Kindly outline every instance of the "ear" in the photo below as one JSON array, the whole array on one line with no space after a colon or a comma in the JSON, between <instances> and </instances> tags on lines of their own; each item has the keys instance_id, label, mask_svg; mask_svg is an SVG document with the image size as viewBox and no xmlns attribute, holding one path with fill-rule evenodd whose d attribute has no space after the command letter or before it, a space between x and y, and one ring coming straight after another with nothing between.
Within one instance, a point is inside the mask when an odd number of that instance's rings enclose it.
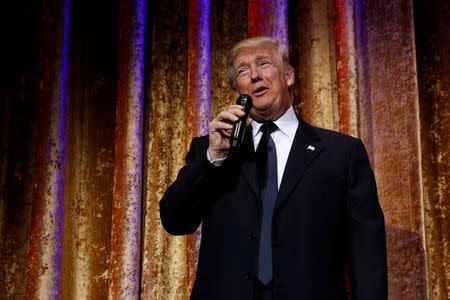
<instances>
[{"instance_id":1,"label":"ear","mask_svg":"<svg viewBox=\"0 0 450 300\"><path fill-rule=\"evenodd\" d=\"M294 83L295 79L294 72L293 68L288 68L290 69L286 71L285 76L288 88L289 87L291 87Z\"/></svg>"}]
</instances>

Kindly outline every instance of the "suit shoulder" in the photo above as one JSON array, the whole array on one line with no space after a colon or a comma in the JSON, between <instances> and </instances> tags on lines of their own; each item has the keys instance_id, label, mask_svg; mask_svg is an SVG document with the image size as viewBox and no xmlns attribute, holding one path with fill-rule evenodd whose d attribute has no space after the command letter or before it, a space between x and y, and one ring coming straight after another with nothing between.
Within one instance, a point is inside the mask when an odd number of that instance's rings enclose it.
<instances>
[{"instance_id":1,"label":"suit shoulder","mask_svg":"<svg viewBox=\"0 0 450 300\"><path fill-rule=\"evenodd\" d=\"M352 145L361 142L359 138L355 137L342 133L336 131L318 127L312 126L317 135L321 138L320 139L326 143L342 143Z\"/></svg>"},{"instance_id":2,"label":"suit shoulder","mask_svg":"<svg viewBox=\"0 0 450 300\"><path fill-rule=\"evenodd\" d=\"M209 138L206 134L206 136L194 137L191 142L190 149L196 151L194 150L205 149L209 146Z\"/></svg>"},{"instance_id":3,"label":"suit shoulder","mask_svg":"<svg viewBox=\"0 0 450 300\"><path fill-rule=\"evenodd\" d=\"M194 137L191 143L194 144L205 145L209 145L209 139L208 135L203 135L205 136L195 137Z\"/></svg>"},{"instance_id":4,"label":"suit shoulder","mask_svg":"<svg viewBox=\"0 0 450 300\"><path fill-rule=\"evenodd\" d=\"M188 153L185 160L196 159L194 158L199 157L203 155L202 153L206 152L207 147L208 149L209 144L209 140L208 136L203 136L199 137L194 137L191 141Z\"/></svg>"}]
</instances>

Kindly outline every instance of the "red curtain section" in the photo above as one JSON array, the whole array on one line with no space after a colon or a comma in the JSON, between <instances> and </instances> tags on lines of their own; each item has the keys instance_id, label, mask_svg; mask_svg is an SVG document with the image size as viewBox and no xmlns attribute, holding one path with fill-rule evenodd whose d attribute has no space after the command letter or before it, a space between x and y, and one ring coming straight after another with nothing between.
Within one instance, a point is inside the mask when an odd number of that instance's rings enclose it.
<instances>
[{"instance_id":1,"label":"red curtain section","mask_svg":"<svg viewBox=\"0 0 450 300\"><path fill-rule=\"evenodd\" d=\"M301 117L314 125L340 131L361 138L368 151L386 221L390 299L447 299L450 292L448 182L450 69L448 23L450 12L448 1L314 0L297 1L240 0L236 1L170 0L158 3L141 0L58 1L44 0L39 4L24 7L10 3L0 26L0 37L6 42L0 53L4 83L0 88L0 156L0 232L1 244L0 299L188 299L195 277L200 235L173 237L164 232L159 217L159 202L165 190L175 179L193 136L206 135L208 121L235 101L226 77L226 53L235 43L246 36L268 35L276 37L289 48L291 62L295 70L294 108Z\"/></svg>"},{"instance_id":2,"label":"red curtain section","mask_svg":"<svg viewBox=\"0 0 450 300\"><path fill-rule=\"evenodd\" d=\"M358 104L357 65L355 30L354 1L350 0L334 0L333 5L334 31L335 63L336 65L336 78L338 99L339 117L339 131L354 136L359 136L359 127L357 115Z\"/></svg>"},{"instance_id":3,"label":"red curtain section","mask_svg":"<svg viewBox=\"0 0 450 300\"><path fill-rule=\"evenodd\" d=\"M137 1L121 1L120 10L118 62L117 96L115 142L114 178L110 265L109 270L109 292L108 297L112 299L129 298L134 299L139 297L141 229L142 180L143 132L144 86L145 21L146 13L146 1L135 0Z\"/></svg>"},{"instance_id":4,"label":"red curtain section","mask_svg":"<svg viewBox=\"0 0 450 300\"><path fill-rule=\"evenodd\" d=\"M210 51L209 10L210 4L209 0L189 0L188 37L188 77L187 120L187 135L189 140L197 136L201 136L207 134L207 125L210 119ZM194 234L187 237L186 256L186 260L187 264L186 269L186 299L188 299L194 283L201 237L201 226Z\"/></svg>"},{"instance_id":5,"label":"red curtain section","mask_svg":"<svg viewBox=\"0 0 450 300\"><path fill-rule=\"evenodd\" d=\"M40 131L37 136L33 175L33 186L31 220L31 226L27 272L26 297L30 299L35 298L46 298L50 299L59 297L61 286L63 237L64 232L63 221L65 207L64 198L66 159L66 119L68 68L67 56L68 52L69 1L50 1L43 6L41 24L41 38L44 42L40 52L40 92L37 125Z\"/></svg>"},{"instance_id":6,"label":"red curtain section","mask_svg":"<svg viewBox=\"0 0 450 300\"><path fill-rule=\"evenodd\" d=\"M248 36L251 37L264 35L278 38L281 42L287 46L289 45L288 38L287 9L288 4L287 0L278 0L274 1L266 0L248 0Z\"/></svg>"}]
</instances>

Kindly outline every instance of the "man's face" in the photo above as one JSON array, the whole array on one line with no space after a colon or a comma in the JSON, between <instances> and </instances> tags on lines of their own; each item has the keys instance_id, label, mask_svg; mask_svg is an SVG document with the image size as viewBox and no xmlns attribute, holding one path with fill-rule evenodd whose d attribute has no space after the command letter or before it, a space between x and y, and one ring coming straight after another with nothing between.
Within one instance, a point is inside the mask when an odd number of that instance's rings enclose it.
<instances>
[{"instance_id":1,"label":"man's face","mask_svg":"<svg viewBox=\"0 0 450 300\"><path fill-rule=\"evenodd\" d=\"M239 50L233 62L233 68L236 78L237 89L236 94L247 94L251 95L253 102L253 107L251 111L251 116L257 120L277 120L290 107L291 101L288 88L294 84L294 75L292 70L285 73L283 69L281 59L274 49L262 47L247 47Z\"/></svg>"}]
</instances>

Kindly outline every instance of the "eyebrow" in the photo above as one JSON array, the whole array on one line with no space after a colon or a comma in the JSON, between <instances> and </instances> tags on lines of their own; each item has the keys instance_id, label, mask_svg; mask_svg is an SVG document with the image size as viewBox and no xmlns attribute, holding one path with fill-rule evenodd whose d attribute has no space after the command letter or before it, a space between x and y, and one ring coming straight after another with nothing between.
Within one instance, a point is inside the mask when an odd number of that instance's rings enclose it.
<instances>
[{"instance_id":1,"label":"eyebrow","mask_svg":"<svg viewBox=\"0 0 450 300\"><path fill-rule=\"evenodd\" d=\"M236 66L235 70L236 70L244 66L248 66L249 64L246 62L240 62L239 65Z\"/></svg>"},{"instance_id":2,"label":"eyebrow","mask_svg":"<svg viewBox=\"0 0 450 300\"><path fill-rule=\"evenodd\" d=\"M260 62L261 60L268 59L270 60L269 56L262 55L258 55L255 59L256 62ZM244 66L248 66L250 64L246 62L241 62L236 66L236 70Z\"/></svg>"},{"instance_id":3,"label":"eyebrow","mask_svg":"<svg viewBox=\"0 0 450 300\"><path fill-rule=\"evenodd\" d=\"M258 62L265 59L269 59L270 60L269 56L259 55L258 55L255 60L256 61Z\"/></svg>"}]
</instances>

